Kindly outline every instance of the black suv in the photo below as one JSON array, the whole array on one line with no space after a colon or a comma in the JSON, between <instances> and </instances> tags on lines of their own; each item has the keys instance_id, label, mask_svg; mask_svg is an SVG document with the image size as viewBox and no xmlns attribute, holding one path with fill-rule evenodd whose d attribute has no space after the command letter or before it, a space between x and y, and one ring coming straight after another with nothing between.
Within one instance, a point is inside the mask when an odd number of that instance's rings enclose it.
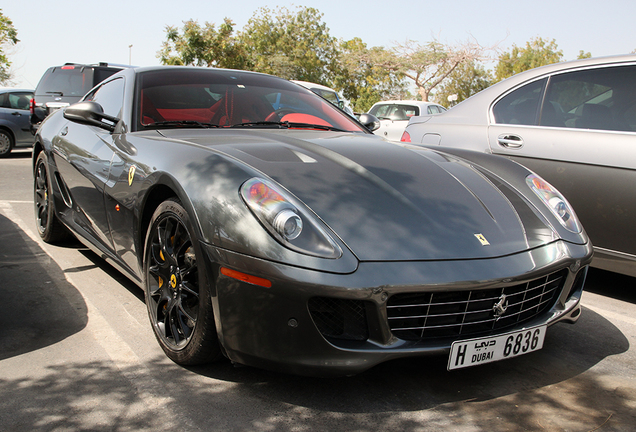
<instances>
[{"instance_id":1,"label":"black suv","mask_svg":"<svg viewBox=\"0 0 636 432\"><path fill-rule=\"evenodd\" d=\"M111 65L107 63L91 64L84 64L66 63L65 65L52 67L45 72L35 89L34 96L30 103L31 132L35 133L38 126L47 116L56 110L77 102L91 89L105 79L126 67L121 65Z\"/></svg>"}]
</instances>

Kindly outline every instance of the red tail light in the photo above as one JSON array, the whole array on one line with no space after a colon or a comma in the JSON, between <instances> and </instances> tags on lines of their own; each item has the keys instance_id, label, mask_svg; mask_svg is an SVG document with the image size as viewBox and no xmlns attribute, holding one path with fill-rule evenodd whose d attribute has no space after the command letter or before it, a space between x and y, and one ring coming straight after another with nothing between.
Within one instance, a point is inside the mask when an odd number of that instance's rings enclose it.
<instances>
[{"instance_id":1,"label":"red tail light","mask_svg":"<svg viewBox=\"0 0 636 432\"><path fill-rule=\"evenodd\" d=\"M31 114L34 114L35 106L35 99L33 98L31 98L29 102L29 110Z\"/></svg>"},{"instance_id":2,"label":"red tail light","mask_svg":"<svg viewBox=\"0 0 636 432\"><path fill-rule=\"evenodd\" d=\"M404 132L400 140L402 142L411 142L411 138L409 133L405 131Z\"/></svg>"}]
</instances>

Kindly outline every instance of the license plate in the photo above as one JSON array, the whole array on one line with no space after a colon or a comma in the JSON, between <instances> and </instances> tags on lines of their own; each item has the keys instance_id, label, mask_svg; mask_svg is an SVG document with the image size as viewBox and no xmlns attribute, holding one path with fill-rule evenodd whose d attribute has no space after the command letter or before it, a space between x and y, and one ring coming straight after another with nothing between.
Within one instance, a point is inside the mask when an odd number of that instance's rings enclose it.
<instances>
[{"instance_id":1,"label":"license plate","mask_svg":"<svg viewBox=\"0 0 636 432\"><path fill-rule=\"evenodd\" d=\"M536 351L542 348L546 332L547 325L491 337L487 337L461 341L457 341L452 344L447 370L451 370L488 363L510 358Z\"/></svg>"}]
</instances>

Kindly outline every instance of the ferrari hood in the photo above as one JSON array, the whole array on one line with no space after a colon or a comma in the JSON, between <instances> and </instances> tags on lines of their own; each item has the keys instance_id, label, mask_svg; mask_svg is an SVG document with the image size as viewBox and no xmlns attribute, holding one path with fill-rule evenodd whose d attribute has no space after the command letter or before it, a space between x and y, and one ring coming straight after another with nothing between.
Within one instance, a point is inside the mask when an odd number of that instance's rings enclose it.
<instances>
[{"instance_id":1,"label":"ferrari hood","mask_svg":"<svg viewBox=\"0 0 636 432\"><path fill-rule=\"evenodd\" d=\"M302 131L251 131L230 132L222 139L195 134L184 139L200 145L206 145L240 160L273 179L302 201L331 228L361 261L477 259L508 255L533 248L554 241L558 236L537 209L517 191L497 177L464 160L428 149L414 150L392 144L371 135Z\"/></svg>"}]
</instances>

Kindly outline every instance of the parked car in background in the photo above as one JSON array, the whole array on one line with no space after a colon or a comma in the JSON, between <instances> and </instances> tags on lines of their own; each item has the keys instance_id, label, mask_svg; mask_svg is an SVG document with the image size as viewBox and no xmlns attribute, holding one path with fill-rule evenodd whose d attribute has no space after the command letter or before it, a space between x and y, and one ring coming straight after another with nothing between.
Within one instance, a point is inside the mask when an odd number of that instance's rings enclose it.
<instances>
[{"instance_id":1,"label":"parked car in background","mask_svg":"<svg viewBox=\"0 0 636 432\"><path fill-rule=\"evenodd\" d=\"M395 101L384 101L378 102L372 106L368 113L373 115L380 120L380 127L374 133L389 140L395 141L399 141L411 117L423 115L432 115L447 111L445 107L435 103L410 100L397 100Z\"/></svg>"},{"instance_id":2,"label":"parked car in background","mask_svg":"<svg viewBox=\"0 0 636 432\"><path fill-rule=\"evenodd\" d=\"M559 63L520 73L486 89L443 114L436 116L413 117L407 127L402 141L449 147L466 148L505 156L521 163L540 175L561 191L574 207L595 247L594 267L636 276L636 143L636 54Z\"/></svg>"},{"instance_id":3,"label":"parked car in background","mask_svg":"<svg viewBox=\"0 0 636 432\"><path fill-rule=\"evenodd\" d=\"M293 80L291 81L302 86L312 91L318 95L324 98L350 115L354 117L354 112L348 105L346 101L333 89L326 86L314 83L303 81Z\"/></svg>"},{"instance_id":4,"label":"parked car in background","mask_svg":"<svg viewBox=\"0 0 636 432\"><path fill-rule=\"evenodd\" d=\"M580 298L593 248L577 219L559 193L527 169L504 158L468 151L445 152L391 143L372 134L366 126L305 88L280 78L254 72L181 66L126 69L101 83L81 101L49 116L38 130L33 152L35 219L41 239L52 243L72 231L85 245L117 267L144 290L151 328L167 356L181 365L202 364L225 356L237 363L301 374L350 375L395 358L434 354L447 356L449 370L501 360L540 349L549 326L558 322L575 322L581 314Z\"/></svg>"},{"instance_id":5,"label":"parked car in background","mask_svg":"<svg viewBox=\"0 0 636 432\"><path fill-rule=\"evenodd\" d=\"M97 64L83 64L67 63L63 65L51 67L44 73L35 89L34 96L30 103L30 110L31 132L35 133L38 125L44 118L56 110L77 102L93 87L108 77L118 72L125 66L113 65L102 62Z\"/></svg>"},{"instance_id":6,"label":"parked car in background","mask_svg":"<svg viewBox=\"0 0 636 432\"><path fill-rule=\"evenodd\" d=\"M0 89L0 157L5 157L11 152L14 147L29 147L33 145L33 136L30 131L29 112L29 102L33 95L33 90L23 89Z\"/></svg>"}]
</instances>

